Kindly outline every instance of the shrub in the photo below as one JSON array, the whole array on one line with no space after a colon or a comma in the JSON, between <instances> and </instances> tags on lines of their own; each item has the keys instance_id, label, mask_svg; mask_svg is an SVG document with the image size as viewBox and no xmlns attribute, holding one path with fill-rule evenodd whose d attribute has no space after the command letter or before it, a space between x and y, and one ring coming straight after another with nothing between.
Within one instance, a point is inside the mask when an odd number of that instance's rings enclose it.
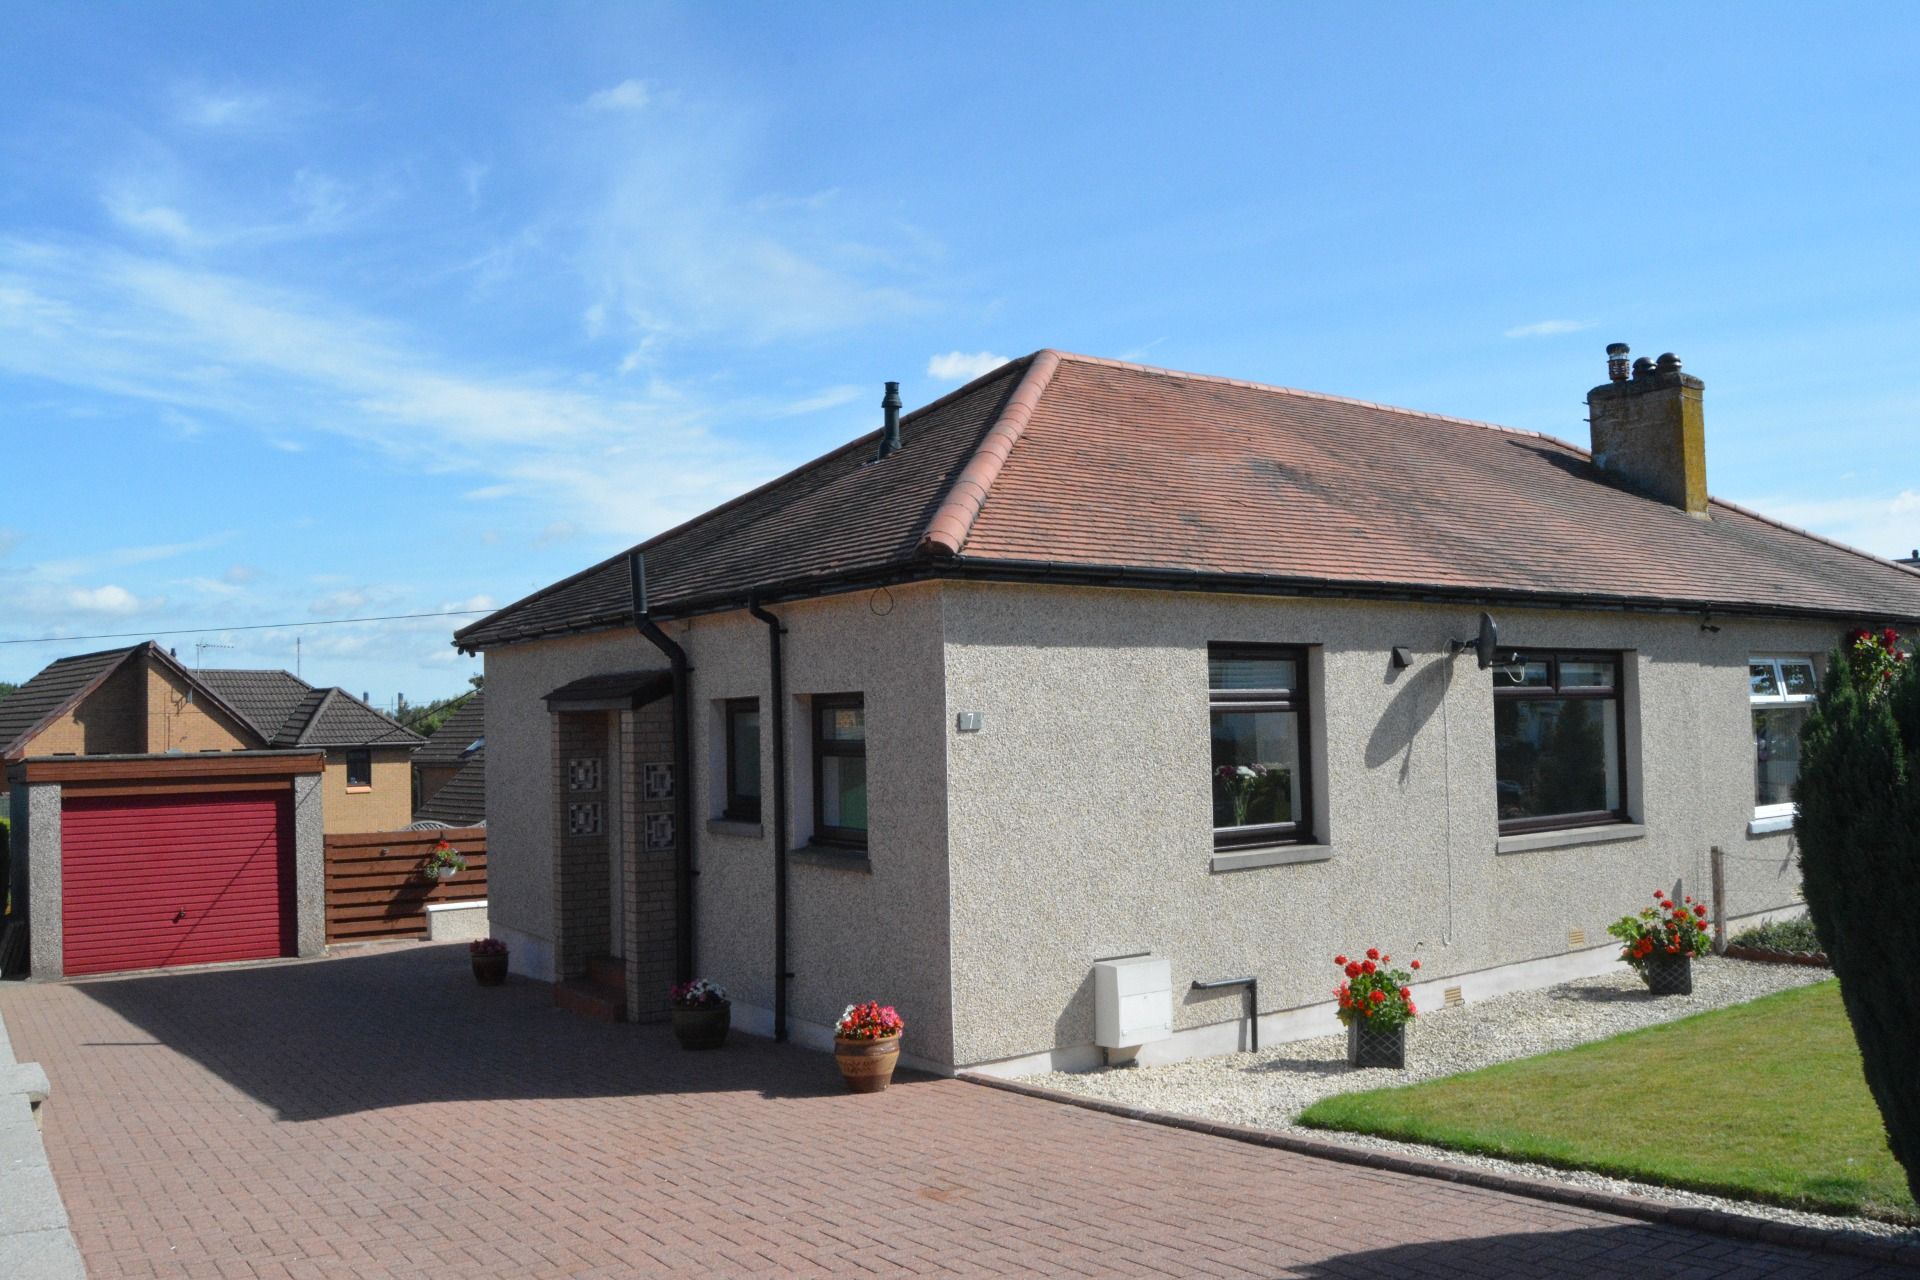
<instances>
[{"instance_id":1,"label":"shrub","mask_svg":"<svg viewBox=\"0 0 1920 1280\"><path fill-rule=\"evenodd\" d=\"M1820 950L1820 943L1813 921L1805 915L1791 919L1770 922L1746 929L1731 938L1732 945L1798 952L1816 952Z\"/></svg>"},{"instance_id":2,"label":"shrub","mask_svg":"<svg viewBox=\"0 0 1920 1280\"><path fill-rule=\"evenodd\" d=\"M1370 946L1362 959L1351 960L1344 955L1335 956L1334 963L1343 970L1346 979L1333 990L1339 1002L1338 1016L1342 1023L1350 1026L1359 1021L1386 1031L1403 1025L1417 1017L1417 1008L1409 990L1413 975L1406 970L1385 968L1391 960L1390 955ZM1421 966L1417 959L1410 963L1415 971Z\"/></svg>"},{"instance_id":3,"label":"shrub","mask_svg":"<svg viewBox=\"0 0 1920 1280\"><path fill-rule=\"evenodd\" d=\"M1805 895L1820 945L1839 979L1842 999L1862 1054L1864 1074L1885 1125L1890 1151L1903 1167L1912 1193L1920 1200L1920 1073L1911 1068L1920 1057L1920 666L1899 652L1896 636L1857 631L1832 655L1822 690L1803 731L1796 828Z\"/></svg>"}]
</instances>

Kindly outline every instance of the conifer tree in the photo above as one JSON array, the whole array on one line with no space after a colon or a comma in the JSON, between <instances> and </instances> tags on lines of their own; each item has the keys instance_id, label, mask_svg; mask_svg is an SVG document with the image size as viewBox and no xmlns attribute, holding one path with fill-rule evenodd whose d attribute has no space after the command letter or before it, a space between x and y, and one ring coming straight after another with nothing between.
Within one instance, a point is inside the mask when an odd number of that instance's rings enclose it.
<instances>
[{"instance_id":1,"label":"conifer tree","mask_svg":"<svg viewBox=\"0 0 1920 1280\"><path fill-rule=\"evenodd\" d=\"M1856 632L1832 655L1820 697L1803 730L1796 830L1805 896L1820 942L1830 958L1863 1060L1864 1075L1883 1118L1890 1150L1904 1168L1910 1191L1920 1200L1920 1051L1920 663L1901 655L1894 632Z\"/></svg>"}]
</instances>

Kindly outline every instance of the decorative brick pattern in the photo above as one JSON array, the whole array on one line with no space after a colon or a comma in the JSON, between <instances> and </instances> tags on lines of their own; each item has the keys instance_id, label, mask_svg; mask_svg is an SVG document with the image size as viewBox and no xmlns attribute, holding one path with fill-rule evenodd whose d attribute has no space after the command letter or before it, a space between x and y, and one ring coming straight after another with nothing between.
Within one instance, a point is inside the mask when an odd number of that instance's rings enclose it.
<instances>
[{"instance_id":1,"label":"decorative brick pattern","mask_svg":"<svg viewBox=\"0 0 1920 1280\"><path fill-rule=\"evenodd\" d=\"M1376 1151L1334 1159L1125 1117L903 1071L885 1094L849 1095L828 1056L735 1033L724 1053L682 1054L666 1030L556 1016L545 985L517 979L483 990L469 978L464 946L402 946L330 960L92 984L0 983L0 1005L17 1057L41 1062L57 1087L44 1112L46 1150L92 1280L218 1277L324 1278L733 1276L988 1275L1316 1277L1669 1277L1688 1280L1897 1280L1915 1246L1888 1239L1862 1242L1870 1258L1793 1247L1833 1235L1770 1222L1771 1241L1693 1229L1703 1211L1664 1205L1665 1221L1643 1221L1629 1205L1548 1201L1474 1183L1474 1170L1413 1177ZM1358 1221L1355 1206L1391 1205ZM851 1131L886 1138L852 1145ZM859 1250L883 1240L884 1259Z\"/></svg>"},{"instance_id":2,"label":"decorative brick pattern","mask_svg":"<svg viewBox=\"0 0 1920 1280\"><path fill-rule=\"evenodd\" d=\"M621 713L622 760L639 762L639 785L622 789L624 865L628 1019L651 1022L667 1016L666 994L674 978L675 930L674 869L678 839L674 827L672 766L658 763L672 760L674 751L670 700L662 699L638 711Z\"/></svg>"},{"instance_id":3,"label":"decorative brick pattern","mask_svg":"<svg viewBox=\"0 0 1920 1280\"><path fill-rule=\"evenodd\" d=\"M604 834L602 804L597 801L571 802L567 807L567 828L569 836L596 836Z\"/></svg>"},{"instance_id":4,"label":"decorative brick pattern","mask_svg":"<svg viewBox=\"0 0 1920 1280\"><path fill-rule=\"evenodd\" d=\"M567 766L567 786L569 791L580 793L597 793L603 790L602 760L596 757L569 760Z\"/></svg>"}]
</instances>

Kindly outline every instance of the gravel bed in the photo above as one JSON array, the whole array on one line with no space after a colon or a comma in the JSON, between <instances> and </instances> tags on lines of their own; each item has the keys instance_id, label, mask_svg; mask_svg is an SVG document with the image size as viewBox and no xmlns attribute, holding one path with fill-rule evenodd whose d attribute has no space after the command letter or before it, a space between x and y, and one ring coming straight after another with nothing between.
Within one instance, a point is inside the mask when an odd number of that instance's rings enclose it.
<instances>
[{"instance_id":1,"label":"gravel bed","mask_svg":"<svg viewBox=\"0 0 1920 1280\"><path fill-rule=\"evenodd\" d=\"M1844 1228L1878 1236L1920 1239L1920 1231L1874 1220L1806 1212L1368 1136L1302 1128L1295 1119L1310 1104L1332 1094L1417 1082L1570 1047L1828 979L1824 970L1704 958L1694 962L1692 996L1652 998L1637 975L1628 970L1456 1007L1425 1008L1408 1033L1408 1068L1354 1070L1345 1065L1345 1034L1289 1042L1254 1053L1230 1054L1159 1066L1028 1076L1032 1084L1142 1108L1312 1136L1316 1139L1417 1156L1826 1229Z\"/></svg>"}]
</instances>

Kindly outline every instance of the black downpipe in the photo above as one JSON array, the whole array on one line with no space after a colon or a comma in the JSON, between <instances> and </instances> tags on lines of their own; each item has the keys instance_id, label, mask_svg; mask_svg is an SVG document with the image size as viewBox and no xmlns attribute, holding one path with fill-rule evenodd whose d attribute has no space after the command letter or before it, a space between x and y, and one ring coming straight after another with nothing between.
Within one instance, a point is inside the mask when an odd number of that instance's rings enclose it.
<instances>
[{"instance_id":1,"label":"black downpipe","mask_svg":"<svg viewBox=\"0 0 1920 1280\"><path fill-rule=\"evenodd\" d=\"M1246 988L1250 1041L1250 1052L1259 1052L1257 976L1242 977L1208 981L1194 980L1191 988L1198 991L1211 990L1242 986Z\"/></svg>"},{"instance_id":2,"label":"black downpipe","mask_svg":"<svg viewBox=\"0 0 1920 1280\"><path fill-rule=\"evenodd\" d=\"M773 820L775 847L775 915L774 930L775 964L774 1038L777 1042L787 1040L788 984L793 975L789 969L788 942L788 865L787 750L782 637L786 631L779 618L762 607L756 598L749 602L748 613L768 626L771 706L770 729L773 739Z\"/></svg>"},{"instance_id":3,"label":"black downpipe","mask_svg":"<svg viewBox=\"0 0 1920 1280\"><path fill-rule=\"evenodd\" d=\"M690 753L690 666L684 648L667 635L649 615L643 553L636 550L629 554L630 587L635 627L669 659L673 681L671 710L674 734L674 815L676 836L675 885L675 982L689 982L694 975L694 877Z\"/></svg>"}]
</instances>

